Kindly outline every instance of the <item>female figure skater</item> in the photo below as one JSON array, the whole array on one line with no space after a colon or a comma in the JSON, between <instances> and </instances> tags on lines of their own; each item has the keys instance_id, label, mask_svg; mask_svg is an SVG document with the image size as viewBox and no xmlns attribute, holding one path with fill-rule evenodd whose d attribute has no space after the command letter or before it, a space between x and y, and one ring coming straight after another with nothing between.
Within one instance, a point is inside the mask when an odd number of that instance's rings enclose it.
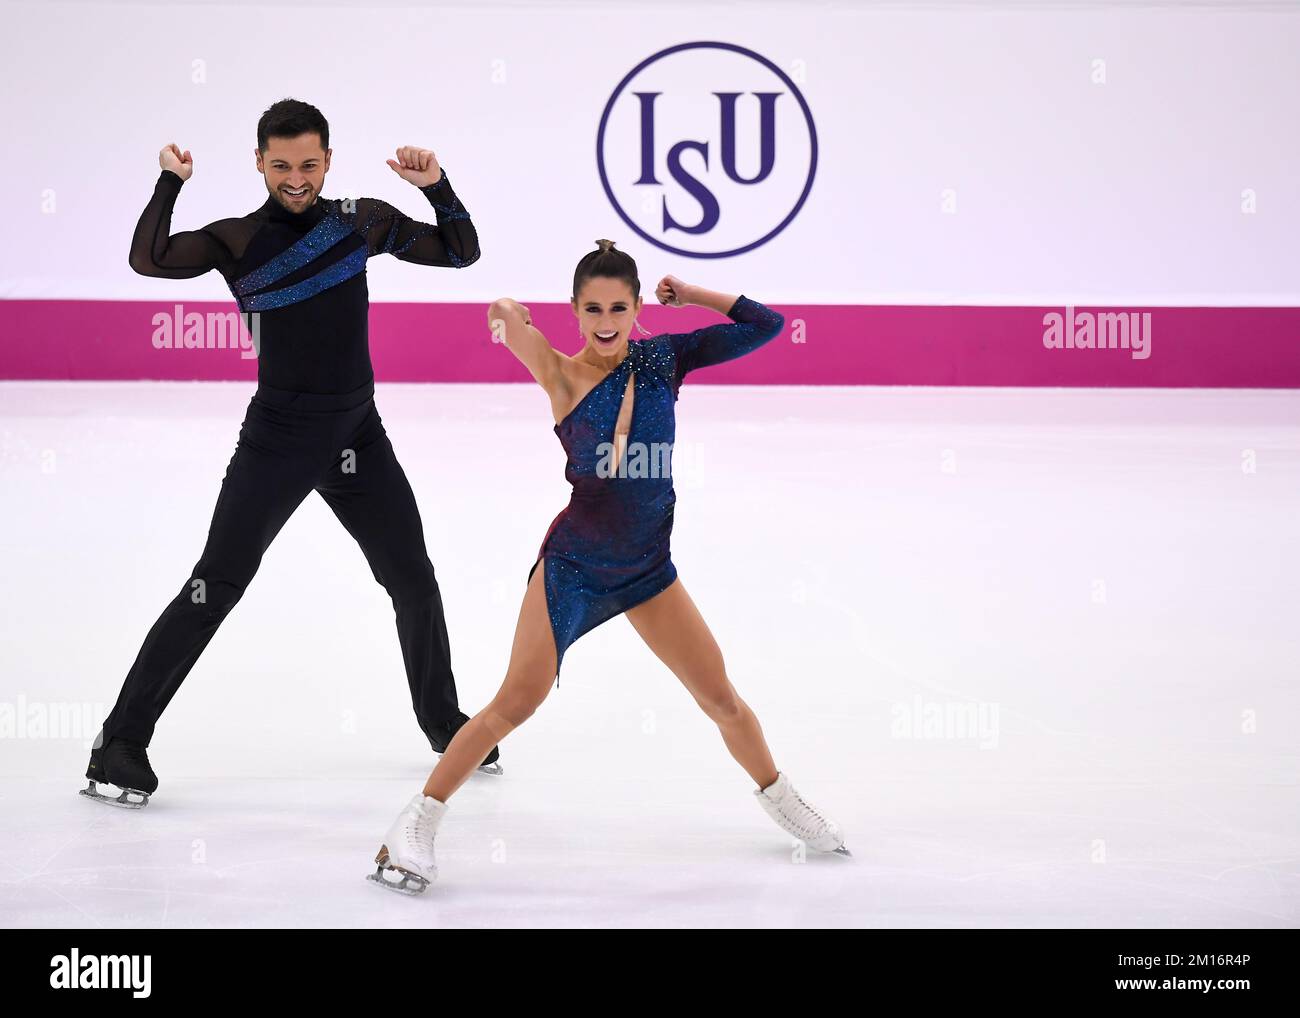
<instances>
[{"instance_id":1,"label":"female figure skater","mask_svg":"<svg viewBox=\"0 0 1300 1018\"><path fill-rule=\"evenodd\" d=\"M606 239L579 261L573 281L572 307L587 345L572 358L560 352L532 325L528 309L511 299L499 299L489 307L489 324L549 395L558 436L568 457L566 476L574 488L570 503L554 520L533 563L518 619L507 675L493 700L456 733L420 794L416 794L388 831L369 879L400 892L419 893L436 877L434 838L450 797L500 741L533 714L545 698L569 644L621 612L718 727L729 751L755 782L757 800L781 827L817 851L848 854L840 828L805 801L775 765L755 715L730 683L717 643L678 577L668 552L675 497L665 458L675 437L674 405L684 376L691 370L742 356L778 335L784 317L747 297L717 293L666 275L655 290L660 303L673 307L693 304L727 314L733 322L630 342L631 328L642 305L636 262Z\"/></svg>"}]
</instances>

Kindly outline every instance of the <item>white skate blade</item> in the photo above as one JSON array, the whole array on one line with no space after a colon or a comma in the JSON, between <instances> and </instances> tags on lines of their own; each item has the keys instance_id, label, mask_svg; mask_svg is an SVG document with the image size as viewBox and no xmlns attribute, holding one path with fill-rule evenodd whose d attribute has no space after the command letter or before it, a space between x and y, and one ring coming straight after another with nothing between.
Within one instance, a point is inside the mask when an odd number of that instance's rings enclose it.
<instances>
[{"instance_id":1,"label":"white skate blade","mask_svg":"<svg viewBox=\"0 0 1300 1018\"><path fill-rule=\"evenodd\" d=\"M378 866L375 873L368 874L366 879L376 883L394 892L413 896L424 892L429 885L428 881L421 877L393 867ZM400 875L400 879L390 879L385 876L386 872Z\"/></svg>"},{"instance_id":2,"label":"white skate blade","mask_svg":"<svg viewBox=\"0 0 1300 1018\"><path fill-rule=\"evenodd\" d=\"M366 879L395 892L410 895L421 894L429 885L430 881L419 875L391 865L385 844L376 856L377 872L367 875ZM391 879L385 875L390 873L397 875L399 879Z\"/></svg>"},{"instance_id":3,"label":"white skate blade","mask_svg":"<svg viewBox=\"0 0 1300 1018\"><path fill-rule=\"evenodd\" d=\"M141 809L149 803L149 793L124 787L116 798L99 793L95 780L89 780L87 788L80 790L78 794L109 805L130 809ZM133 795L140 798L132 798Z\"/></svg>"},{"instance_id":4,"label":"white skate blade","mask_svg":"<svg viewBox=\"0 0 1300 1018\"><path fill-rule=\"evenodd\" d=\"M842 844L835 848L818 848L809 842L799 838L795 838L795 842L804 845L809 852L818 855L827 855L852 856L852 854L846 845Z\"/></svg>"}]
</instances>

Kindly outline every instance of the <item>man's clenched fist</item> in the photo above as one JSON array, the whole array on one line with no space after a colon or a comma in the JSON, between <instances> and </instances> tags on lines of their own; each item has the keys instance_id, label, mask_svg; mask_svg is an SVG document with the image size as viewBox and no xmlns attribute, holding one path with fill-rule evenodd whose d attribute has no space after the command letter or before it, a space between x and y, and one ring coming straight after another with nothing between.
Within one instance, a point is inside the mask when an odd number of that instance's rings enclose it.
<instances>
[{"instance_id":1,"label":"man's clenched fist","mask_svg":"<svg viewBox=\"0 0 1300 1018\"><path fill-rule=\"evenodd\" d=\"M189 179L193 171L193 164L191 153L187 150L182 152L174 142L160 149L159 158L160 167L165 170L170 170L180 176L183 181Z\"/></svg>"},{"instance_id":2,"label":"man's clenched fist","mask_svg":"<svg viewBox=\"0 0 1300 1018\"><path fill-rule=\"evenodd\" d=\"M405 180L420 187L436 183L441 177L441 169L433 152L413 146L404 146L396 150L397 159L387 159L388 165Z\"/></svg>"}]
</instances>

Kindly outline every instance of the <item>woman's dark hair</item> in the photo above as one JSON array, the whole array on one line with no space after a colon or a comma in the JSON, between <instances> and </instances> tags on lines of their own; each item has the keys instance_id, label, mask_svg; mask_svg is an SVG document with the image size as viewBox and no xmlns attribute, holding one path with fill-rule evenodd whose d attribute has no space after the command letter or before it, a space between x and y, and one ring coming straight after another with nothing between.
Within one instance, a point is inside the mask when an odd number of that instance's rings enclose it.
<instances>
[{"instance_id":1,"label":"woman's dark hair","mask_svg":"<svg viewBox=\"0 0 1300 1018\"><path fill-rule=\"evenodd\" d=\"M259 152L265 152L270 137L290 138L313 132L320 135L322 149L329 150L329 129L327 121L318 109L311 104L290 98L285 98L273 104L262 115L257 126L257 142Z\"/></svg>"},{"instance_id":2,"label":"woman's dark hair","mask_svg":"<svg viewBox=\"0 0 1300 1018\"><path fill-rule=\"evenodd\" d=\"M579 261L574 275L572 300L576 300L586 280L593 277L607 277L625 281L631 289L634 299L640 297L640 283L636 263L631 256L614 248L614 241L606 239L601 239L594 242L599 246L597 250L589 252Z\"/></svg>"}]
</instances>

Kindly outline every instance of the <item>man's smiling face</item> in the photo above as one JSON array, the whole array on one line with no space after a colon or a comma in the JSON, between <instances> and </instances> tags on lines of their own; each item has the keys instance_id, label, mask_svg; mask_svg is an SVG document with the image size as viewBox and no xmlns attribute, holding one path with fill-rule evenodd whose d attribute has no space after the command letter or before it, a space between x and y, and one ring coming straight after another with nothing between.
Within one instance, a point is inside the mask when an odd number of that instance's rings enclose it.
<instances>
[{"instance_id":1,"label":"man's smiling face","mask_svg":"<svg viewBox=\"0 0 1300 1018\"><path fill-rule=\"evenodd\" d=\"M328 171L331 151L323 148L320 135L314 131L292 137L268 137L266 151L257 151L257 168L263 175L269 193L289 212L300 213L311 207L323 187L324 175Z\"/></svg>"}]
</instances>

